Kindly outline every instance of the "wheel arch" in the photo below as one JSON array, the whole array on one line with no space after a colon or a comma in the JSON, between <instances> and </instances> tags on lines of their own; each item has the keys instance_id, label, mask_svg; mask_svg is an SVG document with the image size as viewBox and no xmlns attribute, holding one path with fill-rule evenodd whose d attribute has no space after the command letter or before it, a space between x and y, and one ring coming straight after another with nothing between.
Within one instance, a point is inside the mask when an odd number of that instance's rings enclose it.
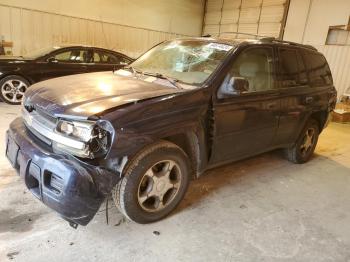
<instances>
[{"instance_id":1,"label":"wheel arch","mask_svg":"<svg viewBox=\"0 0 350 262\"><path fill-rule=\"evenodd\" d=\"M328 115L330 113L325 110L321 110L323 111L318 111L314 112L310 115L309 119L313 119L318 122L319 129L320 134L324 128L327 121Z\"/></svg>"},{"instance_id":2,"label":"wheel arch","mask_svg":"<svg viewBox=\"0 0 350 262\"><path fill-rule=\"evenodd\" d=\"M0 81L5 78L11 76L20 77L24 79L29 82L30 85L34 84L35 82L31 79L24 75L20 73L16 73L18 72L14 73L7 73L0 76Z\"/></svg>"},{"instance_id":3,"label":"wheel arch","mask_svg":"<svg viewBox=\"0 0 350 262\"><path fill-rule=\"evenodd\" d=\"M192 173L192 178L198 178L204 170L206 159L206 150L204 146L204 141L200 134L193 131L189 131L187 132L174 134L169 136L164 137L161 139L170 142L178 146L187 154L189 158L191 163Z\"/></svg>"}]
</instances>

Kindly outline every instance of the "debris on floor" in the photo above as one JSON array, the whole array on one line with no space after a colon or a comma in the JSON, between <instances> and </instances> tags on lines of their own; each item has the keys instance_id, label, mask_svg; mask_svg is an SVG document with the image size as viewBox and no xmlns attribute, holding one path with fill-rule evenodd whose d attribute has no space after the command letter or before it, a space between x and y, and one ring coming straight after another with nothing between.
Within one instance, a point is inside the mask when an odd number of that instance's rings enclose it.
<instances>
[{"instance_id":1,"label":"debris on floor","mask_svg":"<svg viewBox=\"0 0 350 262\"><path fill-rule=\"evenodd\" d=\"M153 231L153 234L157 236L161 235L160 234L160 232L158 231Z\"/></svg>"},{"instance_id":2,"label":"debris on floor","mask_svg":"<svg viewBox=\"0 0 350 262\"><path fill-rule=\"evenodd\" d=\"M241 205L240 206L241 209L246 209L247 207L247 206L243 204Z\"/></svg>"},{"instance_id":3,"label":"debris on floor","mask_svg":"<svg viewBox=\"0 0 350 262\"><path fill-rule=\"evenodd\" d=\"M119 226L123 223L125 222L125 217L123 217L113 226Z\"/></svg>"},{"instance_id":4,"label":"debris on floor","mask_svg":"<svg viewBox=\"0 0 350 262\"><path fill-rule=\"evenodd\" d=\"M13 251L15 252L11 252L7 254L7 256L10 260L14 260L12 259L16 258L14 257L20 253L17 251Z\"/></svg>"},{"instance_id":5,"label":"debris on floor","mask_svg":"<svg viewBox=\"0 0 350 262\"><path fill-rule=\"evenodd\" d=\"M350 122L350 100L346 99L348 100L343 100L342 102L338 103L337 104L335 109L333 113L333 119L331 119L335 122L338 122L343 123Z\"/></svg>"}]
</instances>

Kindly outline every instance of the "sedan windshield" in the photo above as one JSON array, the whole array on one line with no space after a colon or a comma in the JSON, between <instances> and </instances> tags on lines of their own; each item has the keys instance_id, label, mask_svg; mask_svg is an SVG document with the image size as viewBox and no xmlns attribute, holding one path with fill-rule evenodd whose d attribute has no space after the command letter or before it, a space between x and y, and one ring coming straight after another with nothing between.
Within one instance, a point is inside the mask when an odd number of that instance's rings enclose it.
<instances>
[{"instance_id":1,"label":"sedan windshield","mask_svg":"<svg viewBox=\"0 0 350 262\"><path fill-rule=\"evenodd\" d=\"M45 48L32 51L28 52L27 54L23 56L23 58L28 59L35 59L43 56L48 54L53 51L58 49L61 47L47 47L49 48Z\"/></svg>"},{"instance_id":2,"label":"sedan windshield","mask_svg":"<svg viewBox=\"0 0 350 262\"><path fill-rule=\"evenodd\" d=\"M147 74L152 74L170 78L183 83L191 85L197 85L203 83L212 73L224 59L229 50L234 46L226 44L206 41L194 40L174 40L176 41L165 42L155 47L147 52L130 65L135 71Z\"/></svg>"}]
</instances>

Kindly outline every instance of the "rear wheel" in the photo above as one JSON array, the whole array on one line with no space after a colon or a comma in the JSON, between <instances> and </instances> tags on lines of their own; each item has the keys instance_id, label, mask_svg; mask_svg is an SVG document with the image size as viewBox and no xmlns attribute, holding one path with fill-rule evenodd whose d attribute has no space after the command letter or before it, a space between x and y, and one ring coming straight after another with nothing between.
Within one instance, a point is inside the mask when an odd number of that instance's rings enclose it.
<instances>
[{"instance_id":1,"label":"rear wheel","mask_svg":"<svg viewBox=\"0 0 350 262\"><path fill-rule=\"evenodd\" d=\"M8 76L0 80L0 96L3 101L9 104L14 104L12 105L20 104L22 101L25 92L29 86L30 84L27 80L22 77L13 75L12 76Z\"/></svg>"},{"instance_id":2,"label":"rear wheel","mask_svg":"<svg viewBox=\"0 0 350 262\"><path fill-rule=\"evenodd\" d=\"M112 191L114 200L116 205L123 214L131 220L140 223L150 223L161 219L169 214L179 203L183 199L188 187L190 175L190 166L188 157L183 150L174 144L163 141L146 148L135 157L126 168L124 177L116 186Z\"/></svg>"},{"instance_id":3,"label":"rear wheel","mask_svg":"<svg viewBox=\"0 0 350 262\"><path fill-rule=\"evenodd\" d=\"M307 162L311 157L314 152L315 148L317 144L319 133L319 127L317 122L313 119L312 119L307 122L307 123L302 132L295 145L291 148L286 149L286 156L288 160L294 163L298 163L299 164Z\"/></svg>"}]
</instances>

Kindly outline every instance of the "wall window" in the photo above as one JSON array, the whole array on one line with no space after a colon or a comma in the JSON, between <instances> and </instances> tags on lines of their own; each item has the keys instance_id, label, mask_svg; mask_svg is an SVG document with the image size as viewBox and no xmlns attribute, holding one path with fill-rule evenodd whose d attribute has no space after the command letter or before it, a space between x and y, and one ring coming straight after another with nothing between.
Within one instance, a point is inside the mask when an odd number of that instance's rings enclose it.
<instances>
[{"instance_id":1,"label":"wall window","mask_svg":"<svg viewBox=\"0 0 350 262\"><path fill-rule=\"evenodd\" d=\"M350 32L349 30L334 28L330 28L328 32L327 38L326 41L326 45L350 45Z\"/></svg>"}]
</instances>

